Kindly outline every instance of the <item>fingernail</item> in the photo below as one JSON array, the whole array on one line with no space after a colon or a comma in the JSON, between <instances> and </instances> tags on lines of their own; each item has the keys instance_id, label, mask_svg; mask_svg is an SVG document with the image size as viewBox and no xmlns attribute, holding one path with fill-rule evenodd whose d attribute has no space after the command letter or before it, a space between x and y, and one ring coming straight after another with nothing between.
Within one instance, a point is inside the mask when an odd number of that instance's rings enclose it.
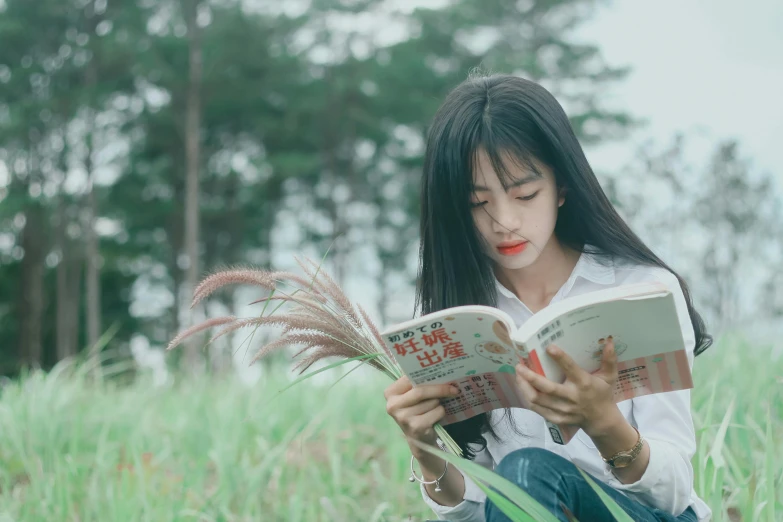
<instances>
[{"instance_id":1,"label":"fingernail","mask_svg":"<svg viewBox=\"0 0 783 522\"><path fill-rule=\"evenodd\" d=\"M560 353L560 350L556 347L557 346L551 345L547 347L547 352L551 355L556 355Z\"/></svg>"},{"instance_id":2,"label":"fingernail","mask_svg":"<svg viewBox=\"0 0 783 522\"><path fill-rule=\"evenodd\" d=\"M459 395L460 392L458 388L452 386L451 389L452 396L453 395Z\"/></svg>"}]
</instances>

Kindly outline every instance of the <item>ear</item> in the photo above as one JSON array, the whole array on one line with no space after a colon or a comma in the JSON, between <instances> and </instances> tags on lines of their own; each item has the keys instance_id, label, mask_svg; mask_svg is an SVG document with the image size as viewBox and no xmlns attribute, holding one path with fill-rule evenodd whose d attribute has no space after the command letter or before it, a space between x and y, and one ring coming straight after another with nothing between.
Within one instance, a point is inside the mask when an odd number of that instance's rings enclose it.
<instances>
[{"instance_id":1,"label":"ear","mask_svg":"<svg viewBox=\"0 0 783 522\"><path fill-rule=\"evenodd\" d=\"M565 197L567 192L567 188L565 187L560 187L558 191L558 207L562 207L565 201Z\"/></svg>"}]
</instances>

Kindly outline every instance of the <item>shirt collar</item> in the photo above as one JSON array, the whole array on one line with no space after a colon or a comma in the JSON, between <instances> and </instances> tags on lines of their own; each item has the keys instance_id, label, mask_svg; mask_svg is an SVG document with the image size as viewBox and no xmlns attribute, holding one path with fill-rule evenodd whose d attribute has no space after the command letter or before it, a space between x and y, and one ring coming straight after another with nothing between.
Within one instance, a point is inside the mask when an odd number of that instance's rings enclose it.
<instances>
[{"instance_id":1,"label":"shirt collar","mask_svg":"<svg viewBox=\"0 0 783 522\"><path fill-rule=\"evenodd\" d=\"M606 285L611 285L615 283L615 273L613 260L610 258L599 258L593 251L586 250L580 256L569 278L558 293L566 295L570 292L577 279L580 278L599 284ZM509 298L516 298L515 294L500 283L496 278L496 287L499 294Z\"/></svg>"},{"instance_id":2,"label":"shirt collar","mask_svg":"<svg viewBox=\"0 0 783 522\"><path fill-rule=\"evenodd\" d=\"M601 259L589 249L582 253L569 278L558 293L560 299L564 298L570 294L574 286L579 278L601 285L611 285L615 283L615 278L614 265L611 258L605 261Z\"/></svg>"},{"instance_id":3,"label":"shirt collar","mask_svg":"<svg viewBox=\"0 0 783 522\"><path fill-rule=\"evenodd\" d=\"M599 257L594 249L582 253L572 273L571 278L579 277L598 284L610 285L615 283L615 272L613 259L610 257Z\"/></svg>"}]
</instances>

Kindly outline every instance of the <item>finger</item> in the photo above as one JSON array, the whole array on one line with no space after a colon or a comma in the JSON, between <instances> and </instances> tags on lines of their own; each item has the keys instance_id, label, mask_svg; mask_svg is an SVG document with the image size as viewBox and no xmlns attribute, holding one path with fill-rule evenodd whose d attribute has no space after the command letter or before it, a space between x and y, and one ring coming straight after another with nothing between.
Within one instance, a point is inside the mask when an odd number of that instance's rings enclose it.
<instances>
[{"instance_id":1,"label":"finger","mask_svg":"<svg viewBox=\"0 0 783 522\"><path fill-rule=\"evenodd\" d=\"M518 365L517 369L517 373L534 387L537 391L549 394L561 396L565 397L567 394L567 388L560 384L554 382L540 375L521 365Z\"/></svg>"},{"instance_id":2,"label":"finger","mask_svg":"<svg viewBox=\"0 0 783 522\"><path fill-rule=\"evenodd\" d=\"M384 397L388 400L392 396L397 395L401 395L412 389L412 385L410 381L407 376L403 376L395 381L385 389L384 393Z\"/></svg>"},{"instance_id":3,"label":"finger","mask_svg":"<svg viewBox=\"0 0 783 522\"><path fill-rule=\"evenodd\" d=\"M548 421L558 425L564 425L569 423L570 418L565 415L561 413L541 405L535 404L531 404L530 410L538 414Z\"/></svg>"},{"instance_id":4,"label":"finger","mask_svg":"<svg viewBox=\"0 0 783 522\"><path fill-rule=\"evenodd\" d=\"M616 378L617 370L617 355L613 338L609 335L602 354L602 362L600 372L604 376L613 380Z\"/></svg>"},{"instance_id":5,"label":"finger","mask_svg":"<svg viewBox=\"0 0 783 522\"><path fill-rule=\"evenodd\" d=\"M523 397L528 404L532 404L537 397L538 393L535 389L523 376L517 375L516 378L517 385Z\"/></svg>"},{"instance_id":6,"label":"finger","mask_svg":"<svg viewBox=\"0 0 783 522\"><path fill-rule=\"evenodd\" d=\"M459 389L453 386L446 384L439 384L437 385L422 385L414 387L403 394L399 403L399 407L408 407L429 399L452 398L459 395Z\"/></svg>"},{"instance_id":7,"label":"finger","mask_svg":"<svg viewBox=\"0 0 783 522\"><path fill-rule=\"evenodd\" d=\"M410 418L428 413L430 411L437 408L441 403L439 399L429 399L400 410L399 411L398 416L404 418Z\"/></svg>"},{"instance_id":8,"label":"finger","mask_svg":"<svg viewBox=\"0 0 783 522\"><path fill-rule=\"evenodd\" d=\"M435 408L421 415L414 417L409 423L410 428L416 433L423 435L428 434L432 429L434 425L445 417L446 411L442 405L440 405Z\"/></svg>"},{"instance_id":9,"label":"finger","mask_svg":"<svg viewBox=\"0 0 783 522\"><path fill-rule=\"evenodd\" d=\"M562 398L543 393L538 393L533 404L553 411L554 412L565 415L571 411L572 403L569 401Z\"/></svg>"},{"instance_id":10,"label":"finger","mask_svg":"<svg viewBox=\"0 0 783 522\"><path fill-rule=\"evenodd\" d=\"M574 360L560 348L552 344L547 347L547 352L556 362L564 372L567 378L573 382L578 383L582 383L589 379L589 374L576 364Z\"/></svg>"},{"instance_id":11,"label":"finger","mask_svg":"<svg viewBox=\"0 0 783 522\"><path fill-rule=\"evenodd\" d=\"M530 372L536 377L540 377L547 386L548 389L555 389L556 393L551 393L538 387L529 376L520 375L517 379L522 381L521 386L524 390L523 392L531 404L536 404L554 410L565 412L569 410L573 404L573 400L568 395L568 391L564 386L555 384L547 379ZM550 387L549 384L554 384L554 387Z\"/></svg>"}]
</instances>

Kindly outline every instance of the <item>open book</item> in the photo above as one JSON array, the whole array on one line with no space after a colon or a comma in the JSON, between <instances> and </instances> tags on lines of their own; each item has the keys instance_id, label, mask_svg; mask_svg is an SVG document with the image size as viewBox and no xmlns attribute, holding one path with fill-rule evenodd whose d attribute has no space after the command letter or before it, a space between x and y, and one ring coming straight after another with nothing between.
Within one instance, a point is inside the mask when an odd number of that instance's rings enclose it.
<instances>
[{"instance_id":1,"label":"open book","mask_svg":"<svg viewBox=\"0 0 783 522\"><path fill-rule=\"evenodd\" d=\"M593 292L565 299L549 306L534 315L518 329L509 315L495 308L486 306L465 306L450 308L396 325L382 333L387 351L399 364L414 385L451 383L463 392L456 398L442 400L448 415L440 422L445 426L498 408L527 407L515 382L515 365L522 362L534 371L556 382L563 382L566 378L559 366L546 352L546 346L554 343L568 354L585 370L592 373L600 369L602 351L609 336L613 337L618 360L618 378L614 393L617 402L649 394L692 388L692 379L673 295L662 283L638 283ZM571 426L559 426L546 422L555 443L567 444L577 430Z\"/></svg>"}]
</instances>

